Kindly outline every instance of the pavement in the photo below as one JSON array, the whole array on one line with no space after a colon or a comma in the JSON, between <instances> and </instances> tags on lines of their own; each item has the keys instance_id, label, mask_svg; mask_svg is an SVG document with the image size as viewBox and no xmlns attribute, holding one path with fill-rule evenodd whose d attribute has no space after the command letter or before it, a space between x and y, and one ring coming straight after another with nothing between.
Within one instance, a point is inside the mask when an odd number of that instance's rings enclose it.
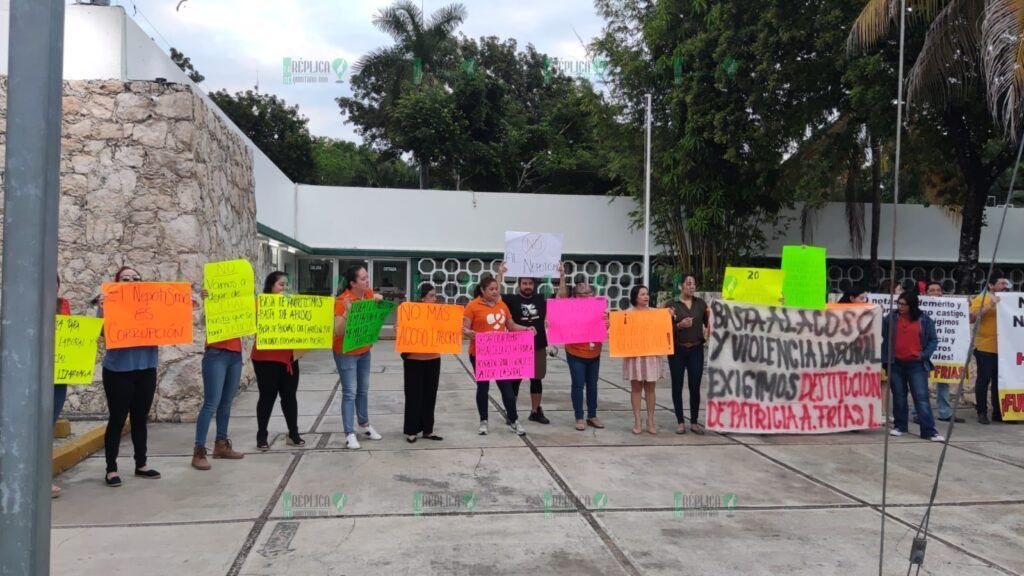
<instances>
[{"instance_id":1,"label":"pavement","mask_svg":"<svg viewBox=\"0 0 1024 576\"><path fill-rule=\"evenodd\" d=\"M676 435L667 379L657 385L659 435L632 435L628 388L622 384L620 361L602 358L599 415L608 428L576 432L570 403L568 369L562 358L550 360L543 404L551 425L526 422L527 436L519 437L501 426L499 391L491 387L491 435L479 436L473 384L466 356L443 358L436 430L445 440L407 443L402 432L402 366L390 342L374 348L369 401L371 422L385 437L379 441L364 440L360 451L345 450L340 418L338 378L329 352L313 352L301 360L298 422L308 444L303 448L286 446L279 406L271 422L272 450L262 454L255 449L255 389L238 394L229 426L235 448L247 453L242 461L212 460L210 472L189 467L195 424L150 424L149 464L164 474L160 481L132 477L130 436L124 437L119 461L125 485L115 490L104 486L102 450L55 478L65 493L53 503L52 574L202 575L611 574L878 575L879 571L884 435L879 431L824 435ZM956 425L931 517L924 575L1024 575L1024 425L978 425L967 410L968 423ZM890 440L882 573L906 575L915 528L925 513L942 445L907 436ZM528 414L528 384L523 384L518 409Z\"/></svg>"}]
</instances>

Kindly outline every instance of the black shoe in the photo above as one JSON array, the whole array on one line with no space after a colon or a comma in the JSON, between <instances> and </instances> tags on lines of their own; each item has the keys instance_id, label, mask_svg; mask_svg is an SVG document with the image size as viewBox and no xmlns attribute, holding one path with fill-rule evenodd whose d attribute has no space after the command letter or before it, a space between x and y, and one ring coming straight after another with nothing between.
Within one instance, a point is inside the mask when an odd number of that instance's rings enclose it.
<instances>
[{"instance_id":1,"label":"black shoe","mask_svg":"<svg viewBox=\"0 0 1024 576\"><path fill-rule=\"evenodd\" d=\"M286 443L289 445L303 447L306 443L297 432L292 432L287 436Z\"/></svg>"},{"instance_id":2,"label":"black shoe","mask_svg":"<svg viewBox=\"0 0 1024 576\"><path fill-rule=\"evenodd\" d=\"M120 476L108 477L110 476L105 476L105 482L107 486L112 487L118 487L122 485L122 481Z\"/></svg>"},{"instance_id":3,"label":"black shoe","mask_svg":"<svg viewBox=\"0 0 1024 576\"><path fill-rule=\"evenodd\" d=\"M137 476L150 479L157 479L161 478L161 474L154 469L150 468L151 469L145 470L136 469L134 473L136 477Z\"/></svg>"},{"instance_id":4,"label":"black shoe","mask_svg":"<svg viewBox=\"0 0 1024 576\"><path fill-rule=\"evenodd\" d=\"M961 417L951 417L953 418L948 417L944 418L940 417L937 419L944 422L948 422L952 419L954 422L959 423L964 423L965 419Z\"/></svg>"},{"instance_id":5,"label":"black shoe","mask_svg":"<svg viewBox=\"0 0 1024 576\"><path fill-rule=\"evenodd\" d=\"M538 407L536 411L531 413L528 420L542 424L550 424L550 420L545 417L542 408Z\"/></svg>"},{"instance_id":6,"label":"black shoe","mask_svg":"<svg viewBox=\"0 0 1024 576\"><path fill-rule=\"evenodd\" d=\"M1002 417L1001 414L993 414L991 418L992 423L993 422L1000 423L1004 422Z\"/></svg>"},{"instance_id":7,"label":"black shoe","mask_svg":"<svg viewBox=\"0 0 1024 576\"><path fill-rule=\"evenodd\" d=\"M912 418L912 422L915 424L919 424L920 423L918 418L915 414Z\"/></svg>"},{"instance_id":8,"label":"black shoe","mask_svg":"<svg viewBox=\"0 0 1024 576\"><path fill-rule=\"evenodd\" d=\"M991 424L991 422L989 418L986 414L983 413L978 415L978 423L980 424L987 425Z\"/></svg>"}]
</instances>

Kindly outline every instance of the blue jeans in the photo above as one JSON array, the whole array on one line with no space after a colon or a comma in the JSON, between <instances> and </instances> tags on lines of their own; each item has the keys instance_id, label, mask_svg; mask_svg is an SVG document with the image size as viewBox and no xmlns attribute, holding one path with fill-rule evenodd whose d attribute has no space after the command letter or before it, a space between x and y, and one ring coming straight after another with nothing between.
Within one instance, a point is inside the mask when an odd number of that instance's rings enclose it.
<instances>
[{"instance_id":1,"label":"blue jeans","mask_svg":"<svg viewBox=\"0 0 1024 576\"><path fill-rule=\"evenodd\" d=\"M953 414L952 406L950 400L950 391L949 384L945 383L936 383L936 389L937 397L936 401L938 418L942 420L947 420L951 418ZM911 416L916 418L917 413L916 408L911 406Z\"/></svg>"},{"instance_id":2,"label":"blue jeans","mask_svg":"<svg viewBox=\"0 0 1024 576\"><path fill-rule=\"evenodd\" d=\"M55 425L61 413L66 400L67 392L67 385L54 385L53 396L53 413L52 418L54 426Z\"/></svg>"},{"instance_id":3,"label":"blue jeans","mask_svg":"<svg viewBox=\"0 0 1024 576\"><path fill-rule=\"evenodd\" d=\"M597 417L597 409L598 391L597 386L600 363L600 357L590 359L577 357L570 354L566 354L571 380L571 399L576 420L582 420L584 416L583 406L584 398L584 387L586 392L587 410L587 418L591 419Z\"/></svg>"},{"instance_id":4,"label":"blue jeans","mask_svg":"<svg viewBox=\"0 0 1024 576\"><path fill-rule=\"evenodd\" d=\"M358 355L335 354L334 357L341 381L342 387L342 395L341 410L345 435L355 433L353 418L357 415L360 426L369 423L368 410L368 394L371 351Z\"/></svg>"},{"instance_id":5,"label":"blue jeans","mask_svg":"<svg viewBox=\"0 0 1024 576\"><path fill-rule=\"evenodd\" d=\"M908 405L907 398L908 388L914 402L919 420L921 437L927 439L939 434L935 426L930 404L928 385L928 372L922 360L908 361L895 360L892 365L892 372L890 380L893 396L894 428L902 432L908 432Z\"/></svg>"},{"instance_id":6,"label":"blue jeans","mask_svg":"<svg viewBox=\"0 0 1024 576\"><path fill-rule=\"evenodd\" d=\"M242 353L213 347L207 347L202 358L202 372L204 388L204 401L197 418L195 440L195 447L205 447L210 422L216 412L216 440L224 440L228 438L228 427L232 403L239 386L242 367Z\"/></svg>"},{"instance_id":7,"label":"blue jeans","mask_svg":"<svg viewBox=\"0 0 1024 576\"><path fill-rule=\"evenodd\" d=\"M1001 419L998 389L998 354L976 350L974 353L977 365L977 373L975 390L976 410L979 415L986 414L988 410L988 398L990 394L992 405L992 417L996 420Z\"/></svg>"},{"instance_id":8,"label":"blue jeans","mask_svg":"<svg viewBox=\"0 0 1024 576\"><path fill-rule=\"evenodd\" d=\"M515 387L519 384L520 380L498 380L496 383L498 387L506 413L506 416L511 423L518 421L518 414L516 404L516 396ZM477 381L476 401L478 409L478 413L481 421L488 421L488 412L489 390L490 381ZM476 362L475 355L470 355L471 364L475 372L475 366Z\"/></svg>"}]
</instances>

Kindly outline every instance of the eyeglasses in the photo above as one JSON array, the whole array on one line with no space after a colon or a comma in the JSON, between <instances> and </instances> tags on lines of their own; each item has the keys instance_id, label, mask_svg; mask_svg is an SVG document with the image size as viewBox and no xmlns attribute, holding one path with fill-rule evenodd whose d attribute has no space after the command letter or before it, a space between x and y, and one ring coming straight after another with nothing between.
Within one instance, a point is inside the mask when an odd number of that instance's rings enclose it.
<instances>
[{"instance_id":1,"label":"eyeglasses","mask_svg":"<svg viewBox=\"0 0 1024 576\"><path fill-rule=\"evenodd\" d=\"M136 275L137 276L124 276L119 279L119 282L141 282L141 277Z\"/></svg>"}]
</instances>

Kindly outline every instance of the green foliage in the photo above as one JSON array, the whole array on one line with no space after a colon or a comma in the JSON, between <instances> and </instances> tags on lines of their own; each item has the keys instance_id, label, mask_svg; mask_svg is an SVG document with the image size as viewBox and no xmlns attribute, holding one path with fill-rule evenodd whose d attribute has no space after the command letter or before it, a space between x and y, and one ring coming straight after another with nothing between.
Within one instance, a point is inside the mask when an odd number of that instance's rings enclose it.
<instances>
[{"instance_id":1,"label":"green foliage","mask_svg":"<svg viewBox=\"0 0 1024 576\"><path fill-rule=\"evenodd\" d=\"M312 150L315 166L312 184L334 186L369 187L415 188L417 179L415 170L399 158L388 158L374 150L366 144L360 145L350 142L322 137L313 137Z\"/></svg>"},{"instance_id":2,"label":"green foliage","mask_svg":"<svg viewBox=\"0 0 1024 576\"><path fill-rule=\"evenodd\" d=\"M201 83L206 78L197 70L196 70L190 59L172 46L170 49L170 55L171 59L191 80L197 84Z\"/></svg>"}]
</instances>

